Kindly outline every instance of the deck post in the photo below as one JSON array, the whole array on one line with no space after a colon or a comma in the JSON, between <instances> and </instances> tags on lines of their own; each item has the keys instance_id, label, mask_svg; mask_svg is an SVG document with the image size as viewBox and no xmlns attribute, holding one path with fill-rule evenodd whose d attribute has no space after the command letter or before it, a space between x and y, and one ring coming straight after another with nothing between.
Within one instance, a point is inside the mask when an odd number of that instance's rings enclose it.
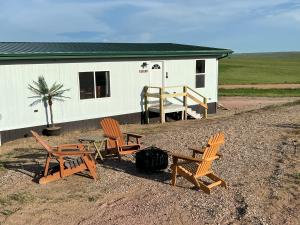
<instances>
[{"instance_id":1,"label":"deck post","mask_svg":"<svg viewBox=\"0 0 300 225\"><path fill-rule=\"evenodd\" d=\"M159 89L160 108L160 119L161 123L165 123L165 119L164 108L164 99L163 95L164 93L164 89L165 88L161 87Z\"/></svg>"},{"instance_id":2,"label":"deck post","mask_svg":"<svg viewBox=\"0 0 300 225\"><path fill-rule=\"evenodd\" d=\"M184 111L184 119L187 120L187 110L188 106L187 101L187 86L183 86L183 95L184 93L183 97Z\"/></svg>"},{"instance_id":3,"label":"deck post","mask_svg":"<svg viewBox=\"0 0 300 225\"><path fill-rule=\"evenodd\" d=\"M207 115L208 111L206 107L204 110L204 118L207 118ZM207 98L204 98L204 104L208 105L207 104Z\"/></svg>"},{"instance_id":4,"label":"deck post","mask_svg":"<svg viewBox=\"0 0 300 225\"><path fill-rule=\"evenodd\" d=\"M144 109L145 115L144 113L145 117L144 120L146 124L149 124L149 116L148 101L148 95L147 97L148 90L148 86L145 86L144 89Z\"/></svg>"}]
</instances>

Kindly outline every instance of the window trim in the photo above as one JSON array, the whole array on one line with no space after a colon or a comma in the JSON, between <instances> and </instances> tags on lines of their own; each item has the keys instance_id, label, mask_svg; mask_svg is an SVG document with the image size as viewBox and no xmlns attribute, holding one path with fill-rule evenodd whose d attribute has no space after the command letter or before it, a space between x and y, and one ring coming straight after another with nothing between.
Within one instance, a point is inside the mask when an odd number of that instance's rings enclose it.
<instances>
[{"instance_id":1,"label":"window trim","mask_svg":"<svg viewBox=\"0 0 300 225\"><path fill-rule=\"evenodd\" d=\"M93 100L106 98L110 98L111 96L111 90L110 83L111 85L110 78L111 80L110 71L108 70L99 70L95 71L81 71L77 73L78 75L78 84L79 90L78 88L79 94L79 100ZM93 73L94 85L94 98L90 98L82 99L80 97L80 78L79 74L82 73L86 73L84 72L89 72ZM96 88L96 72L108 72L109 74L109 87L110 93L109 91L109 96L101 97L97 97Z\"/></svg>"},{"instance_id":2,"label":"window trim","mask_svg":"<svg viewBox=\"0 0 300 225\"><path fill-rule=\"evenodd\" d=\"M205 80L206 74L206 59L196 59L195 62L195 88L205 88L206 86L206 81L205 83L206 78ZM202 87L197 87L196 78L197 75L201 75L204 76L204 86ZM197 73L197 61L204 61L204 73Z\"/></svg>"}]
</instances>

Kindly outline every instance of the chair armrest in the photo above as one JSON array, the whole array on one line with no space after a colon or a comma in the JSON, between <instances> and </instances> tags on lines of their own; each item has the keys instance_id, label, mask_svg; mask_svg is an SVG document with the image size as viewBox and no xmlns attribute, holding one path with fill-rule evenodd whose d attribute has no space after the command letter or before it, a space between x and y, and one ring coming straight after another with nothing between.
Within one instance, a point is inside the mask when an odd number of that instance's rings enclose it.
<instances>
[{"instance_id":1,"label":"chair armrest","mask_svg":"<svg viewBox=\"0 0 300 225\"><path fill-rule=\"evenodd\" d=\"M78 144L64 144L56 146L55 145L55 149L65 150L70 149L80 149L84 148L84 144L80 144L80 143Z\"/></svg>"},{"instance_id":2,"label":"chair armrest","mask_svg":"<svg viewBox=\"0 0 300 225\"><path fill-rule=\"evenodd\" d=\"M217 153L216 155L220 157L218 158L223 158L223 154L222 153Z\"/></svg>"},{"instance_id":3,"label":"chair armrest","mask_svg":"<svg viewBox=\"0 0 300 225\"><path fill-rule=\"evenodd\" d=\"M172 154L173 159L181 159L191 161L197 162L201 162L203 160L201 159L192 157L186 156L181 155L172 153L171 156Z\"/></svg>"},{"instance_id":4,"label":"chair armrest","mask_svg":"<svg viewBox=\"0 0 300 225\"><path fill-rule=\"evenodd\" d=\"M188 149L193 151L194 152L201 154L205 153L204 152L204 148L206 147L201 148L191 147L192 148L188 148Z\"/></svg>"},{"instance_id":5,"label":"chair armrest","mask_svg":"<svg viewBox=\"0 0 300 225\"><path fill-rule=\"evenodd\" d=\"M207 158L202 161L212 161L216 159L219 159L219 156L212 156L214 157Z\"/></svg>"},{"instance_id":6,"label":"chair armrest","mask_svg":"<svg viewBox=\"0 0 300 225\"><path fill-rule=\"evenodd\" d=\"M193 151L193 155L194 157L195 153L199 154L203 154L206 147L205 145L202 149L198 148L193 148L195 147L189 148L188 149ZM218 152L218 153L215 154L221 158L223 157L223 154Z\"/></svg>"},{"instance_id":7,"label":"chair armrest","mask_svg":"<svg viewBox=\"0 0 300 225\"><path fill-rule=\"evenodd\" d=\"M134 137L137 138L141 138L145 136L133 133L123 133L126 134L128 136Z\"/></svg>"},{"instance_id":8,"label":"chair armrest","mask_svg":"<svg viewBox=\"0 0 300 225\"><path fill-rule=\"evenodd\" d=\"M106 137L110 140L115 142L115 144L119 151L120 146L119 145L120 138L116 136L112 135L104 134L104 137Z\"/></svg>"},{"instance_id":9,"label":"chair armrest","mask_svg":"<svg viewBox=\"0 0 300 225\"><path fill-rule=\"evenodd\" d=\"M144 137L141 135L136 134L132 133L123 133L127 135L127 141L126 139L127 143L128 144L129 144L130 138L131 137L135 138L137 140L135 140L137 144L140 144L140 138Z\"/></svg>"},{"instance_id":10,"label":"chair armrest","mask_svg":"<svg viewBox=\"0 0 300 225\"><path fill-rule=\"evenodd\" d=\"M63 152L58 152L52 153L53 155L58 156L65 156L78 155L91 154L95 153L91 151L65 151Z\"/></svg>"}]
</instances>

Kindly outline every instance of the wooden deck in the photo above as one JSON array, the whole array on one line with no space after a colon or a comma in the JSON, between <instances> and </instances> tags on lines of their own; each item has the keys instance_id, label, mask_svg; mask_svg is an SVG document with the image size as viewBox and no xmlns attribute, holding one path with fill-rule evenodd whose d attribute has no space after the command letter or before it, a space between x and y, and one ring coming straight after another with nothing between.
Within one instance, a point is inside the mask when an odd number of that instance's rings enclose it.
<instances>
[{"instance_id":1,"label":"wooden deck","mask_svg":"<svg viewBox=\"0 0 300 225\"><path fill-rule=\"evenodd\" d=\"M186 108L182 105L174 104L166 104L162 107L164 107L164 113L178 112L186 110L184 109ZM148 110L153 112L160 113L160 105L152 105L154 106L149 106Z\"/></svg>"}]
</instances>

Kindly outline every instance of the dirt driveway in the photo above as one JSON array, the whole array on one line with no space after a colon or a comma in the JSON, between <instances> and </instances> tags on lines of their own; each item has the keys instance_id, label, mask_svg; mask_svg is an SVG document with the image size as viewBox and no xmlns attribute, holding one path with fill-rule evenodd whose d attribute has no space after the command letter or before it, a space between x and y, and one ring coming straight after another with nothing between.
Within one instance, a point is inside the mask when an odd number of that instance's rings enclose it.
<instances>
[{"instance_id":1,"label":"dirt driveway","mask_svg":"<svg viewBox=\"0 0 300 225\"><path fill-rule=\"evenodd\" d=\"M227 109L232 111L236 113L237 112L247 111L255 109L259 109L268 106L281 104L291 102L298 100L300 100L300 97L242 97L236 96L238 97L219 97L219 104Z\"/></svg>"},{"instance_id":2,"label":"dirt driveway","mask_svg":"<svg viewBox=\"0 0 300 225\"><path fill-rule=\"evenodd\" d=\"M236 85L219 85L219 88L226 89L246 88L266 89L295 89L300 88L300 84L246 84L242 85L238 84Z\"/></svg>"},{"instance_id":3,"label":"dirt driveway","mask_svg":"<svg viewBox=\"0 0 300 225\"><path fill-rule=\"evenodd\" d=\"M192 185L182 178L178 177L178 185L174 187L170 185L170 170L152 174L144 174L137 171L132 161L124 160L120 162L113 158L107 158L104 162L97 165L97 172L100 178L96 182L83 175L76 175L45 185L39 185L32 181L36 173L41 170L44 163L45 153L31 138L17 140L1 147L0 163L0 224L143 224L147 225L152 224L268 224L299 224L300 171L299 145L300 141L300 103L296 103L259 109L246 112L237 112L230 110L231 114L227 114L222 111L216 116L203 120L176 121L164 124L136 125L126 125L122 127L125 132L134 131L145 135L144 145L153 145L174 152L189 155L188 146L201 146L210 136L218 131L224 131L226 136L226 145L220 150L225 156L214 164L214 171L228 183L228 189L218 187L213 190L211 195L207 195L200 191L195 190ZM95 131L76 131L60 137L46 138L52 144L74 142L82 135L101 135L101 130Z\"/></svg>"}]
</instances>

